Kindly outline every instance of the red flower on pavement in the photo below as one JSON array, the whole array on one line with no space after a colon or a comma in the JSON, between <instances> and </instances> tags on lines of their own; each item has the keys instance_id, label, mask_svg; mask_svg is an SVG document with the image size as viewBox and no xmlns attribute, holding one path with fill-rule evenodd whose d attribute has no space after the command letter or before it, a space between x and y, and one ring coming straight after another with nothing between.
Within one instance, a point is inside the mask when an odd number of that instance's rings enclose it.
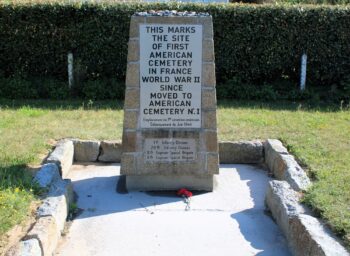
<instances>
[{"instance_id":1,"label":"red flower on pavement","mask_svg":"<svg viewBox=\"0 0 350 256\"><path fill-rule=\"evenodd\" d=\"M188 197L192 197L193 193L192 195L192 192L188 191L185 191L184 194L184 196Z\"/></svg>"},{"instance_id":2,"label":"red flower on pavement","mask_svg":"<svg viewBox=\"0 0 350 256\"><path fill-rule=\"evenodd\" d=\"M184 188L181 189L177 191L177 195L180 196L189 197L187 198L192 197L193 193L192 195L192 192Z\"/></svg>"}]
</instances>

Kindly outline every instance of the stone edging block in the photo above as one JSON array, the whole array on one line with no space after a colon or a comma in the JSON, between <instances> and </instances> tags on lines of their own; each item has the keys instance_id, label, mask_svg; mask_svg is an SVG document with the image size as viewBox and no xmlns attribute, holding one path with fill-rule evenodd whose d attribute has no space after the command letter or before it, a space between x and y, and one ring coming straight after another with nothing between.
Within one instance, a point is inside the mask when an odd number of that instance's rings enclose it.
<instances>
[{"instance_id":1,"label":"stone edging block","mask_svg":"<svg viewBox=\"0 0 350 256\"><path fill-rule=\"evenodd\" d=\"M38 239L34 238L31 239L23 241L21 241L17 244L9 249L6 253L5 256L35 256L42 256L42 250L39 243Z\"/></svg>"},{"instance_id":2,"label":"stone edging block","mask_svg":"<svg viewBox=\"0 0 350 256\"><path fill-rule=\"evenodd\" d=\"M48 187L54 182L60 179L61 177L59 171L59 169L57 165L53 163L46 163L48 164L44 164L41 168L36 174L33 181L38 183L40 187L44 188Z\"/></svg>"},{"instance_id":3,"label":"stone edging block","mask_svg":"<svg viewBox=\"0 0 350 256\"><path fill-rule=\"evenodd\" d=\"M52 216L45 216L47 217L43 217L39 218L27 235L24 239L24 241L32 239L37 239L39 242L42 252L43 255L52 255L57 246L60 235L60 233L57 227L55 220Z\"/></svg>"},{"instance_id":4,"label":"stone edging block","mask_svg":"<svg viewBox=\"0 0 350 256\"><path fill-rule=\"evenodd\" d=\"M279 140L272 139L268 139L264 144L265 154L265 162L267 166L277 179L281 180L285 180L291 185L294 190L299 191L305 191L311 184L311 183L306 173L299 165L295 160L293 156L289 154L287 150L282 144Z\"/></svg>"},{"instance_id":5,"label":"stone edging block","mask_svg":"<svg viewBox=\"0 0 350 256\"><path fill-rule=\"evenodd\" d=\"M47 163L53 163L57 165L59 169L61 175L64 179L66 177L71 167L73 162L74 150L74 146L72 141L67 139L62 139L64 140L59 141L56 146L54 150L45 161Z\"/></svg>"},{"instance_id":6,"label":"stone edging block","mask_svg":"<svg viewBox=\"0 0 350 256\"><path fill-rule=\"evenodd\" d=\"M310 211L299 203L300 196L299 193L292 189L286 181L279 181L275 180L269 182L269 186L266 194L265 203L270 210L277 223L281 228L294 255L306 256L335 255L341 255L345 256L349 254L339 241L325 225L316 218L310 215Z\"/></svg>"},{"instance_id":7,"label":"stone edging block","mask_svg":"<svg viewBox=\"0 0 350 256\"><path fill-rule=\"evenodd\" d=\"M86 140L72 139L72 140L74 144L74 161L81 162L93 162L97 161L100 151L100 141L92 140Z\"/></svg>"},{"instance_id":8,"label":"stone edging block","mask_svg":"<svg viewBox=\"0 0 350 256\"><path fill-rule=\"evenodd\" d=\"M101 141L100 146L100 154L98 158L98 161L103 162L119 162L121 161L122 147L122 143L119 141Z\"/></svg>"},{"instance_id":9,"label":"stone edging block","mask_svg":"<svg viewBox=\"0 0 350 256\"><path fill-rule=\"evenodd\" d=\"M60 175L66 175L67 175L73 161L73 154L74 150L72 141L68 140L62 140L57 145L55 149L50 155L46 161L47 163L42 166L33 179L33 182L38 184L40 187L48 190L48 192L37 211L37 220L31 229L23 239L9 250L5 255L18 256L33 256L52 255L56 247L64 227L68 215L69 203L73 201L73 191L71 181L67 179L63 180Z\"/></svg>"},{"instance_id":10,"label":"stone edging block","mask_svg":"<svg viewBox=\"0 0 350 256\"><path fill-rule=\"evenodd\" d=\"M48 194L37 211L37 220L33 227L19 244L16 251L16 252L11 255L22 256L52 255L56 247L61 236L61 232L63 231L67 216L68 216L69 204L73 199L73 192L71 182L70 180L65 180L59 179L51 184ZM38 255L34 239L39 242L41 250L41 254Z\"/></svg>"},{"instance_id":11,"label":"stone edging block","mask_svg":"<svg viewBox=\"0 0 350 256\"><path fill-rule=\"evenodd\" d=\"M289 234L289 219L290 217L298 215L298 213L304 213L306 209L299 204L300 196L295 190L291 189L289 184L285 181L279 181L275 180L270 182L266 193L265 202L266 205L270 210L276 221L282 230L284 234Z\"/></svg>"},{"instance_id":12,"label":"stone edging block","mask_svg":"<svg viewBox=\"0 0 350 256\"><path fill-rule=\"evenodd\" d=\"M72 202L73 192L72 185L70 180L62 180L53 184L51 187L47 197L43 201L43 202L37 211L37 217L51 216L55 219L58 229L61 233L63 231L67 216L68 216L69 206L69 202Z\"/></svg>"},{"instance_id":13,"label":"stone edging block","mask_svg":"<svg viewBox=\"0 0 350 256\"><path fill-rule=\"evenodd\" d=\"M42 254L42 253L39 241L38 240L33 238L34 239L25 240L27 241L22 241L20 244L20 249L21 255L32 255L41 256Z\"/></svg>"},{"instance_id":14,"label":"stone edging block","mask_svg":"<svg viewBox=\"0 0 350 256\"><path fill-rule=\"evenodd\" d=\"M292 247L295 255L305 255L316 256L322 255L343 256L350 255L339 242L338 240L326 226L320 221L316 218L312 216L304 214L299 214L291 218L290 223L290 239L292 243Z\"/></svg>"},{"instance_id":15,"label":"stone edging block","mask_svg":"<svg viewBox=\"0 0 350 256\"><path fill-rule=\"evenodd\" d=\"M219 153L220 163L224 164L229 163L253 164L259 164L264 162L264 149L262 141L241 141L235 142L227 141L223 141L219 143Z\"/></svg>"}]
</instances>

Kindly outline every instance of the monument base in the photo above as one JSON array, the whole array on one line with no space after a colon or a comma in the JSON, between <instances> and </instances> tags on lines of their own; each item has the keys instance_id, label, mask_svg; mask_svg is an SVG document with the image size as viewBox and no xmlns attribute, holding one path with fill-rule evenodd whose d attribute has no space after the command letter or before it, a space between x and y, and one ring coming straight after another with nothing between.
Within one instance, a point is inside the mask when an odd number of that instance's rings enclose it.
<instances>
[{"instance_id":1,"label":"monument base","mask_svg":"<svg viewBox=\"0 0 350 256\"><path fill-rule=\"evenodd\" d=\"M164 190L177 190L183 188L191 190L213 191L215 184L215 175L205 176L181 175L126 175L126 187L128 191L155 191Z\"/></svg>"}]
</instances>

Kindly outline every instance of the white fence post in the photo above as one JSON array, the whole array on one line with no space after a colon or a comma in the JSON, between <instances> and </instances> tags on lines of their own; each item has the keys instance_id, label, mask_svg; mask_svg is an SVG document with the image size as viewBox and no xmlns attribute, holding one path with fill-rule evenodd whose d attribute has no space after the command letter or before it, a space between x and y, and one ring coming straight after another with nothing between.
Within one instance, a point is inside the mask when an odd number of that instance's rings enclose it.
<instances>
[{"instance_id":1,"label":"white fence post","mask_svg":"<svg viewBox=\"0 0 350 256\"><path fill-rule=\"evenodd\" d=\"M307 55L305 54L303 54L301 58L301 65L300 82L300 90L303 91L305 90L306 84L306 79L307 63Z\"/></svg>"},{"instance_id":2,"label":"white fence post","mask_svg":"<svg viewBox=\"0 0 350 256\"><path fill-rule=\"evenodd\" d=\"M73 66L73 54L70 52L69 52L67 57L68 61L68 75L69 89L71 89L74 83Z\"/></svg>"}]
</instances>

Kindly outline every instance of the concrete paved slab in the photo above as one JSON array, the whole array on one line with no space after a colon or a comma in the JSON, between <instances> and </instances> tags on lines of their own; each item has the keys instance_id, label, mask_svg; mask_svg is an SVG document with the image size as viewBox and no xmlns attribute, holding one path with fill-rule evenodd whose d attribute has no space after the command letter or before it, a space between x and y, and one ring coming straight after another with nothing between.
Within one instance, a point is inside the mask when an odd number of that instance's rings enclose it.
<instances>
[{"instance_id":1,"label":"concrete paved slab","mask_svg":"<svg viewBox=\"0 0 350 256\"><path fill-rule=\"evenodd\" d=\"M167 256L179 255L194 256L263 255L290 255L287 247L286 241L278 227L264 212L264 198L268 180L265 172L252 166L244 165L221 165L220 173L217 177L218 187L214 192L194 195L191 200L191 211L185 211L186 206L182 199L167 193L162 194L137 192L122 194L116 192L116 185L120 177L118 164L104 165L86 164L88 165L74 165L69 175L72 180L74 189L78 195L78 207L84 209L83 213L74 220L67 235L59 247L57 254L61 256L80 255L109 256L113 255L128 256L152 255Z\"/></svg>"}]
</instances>

